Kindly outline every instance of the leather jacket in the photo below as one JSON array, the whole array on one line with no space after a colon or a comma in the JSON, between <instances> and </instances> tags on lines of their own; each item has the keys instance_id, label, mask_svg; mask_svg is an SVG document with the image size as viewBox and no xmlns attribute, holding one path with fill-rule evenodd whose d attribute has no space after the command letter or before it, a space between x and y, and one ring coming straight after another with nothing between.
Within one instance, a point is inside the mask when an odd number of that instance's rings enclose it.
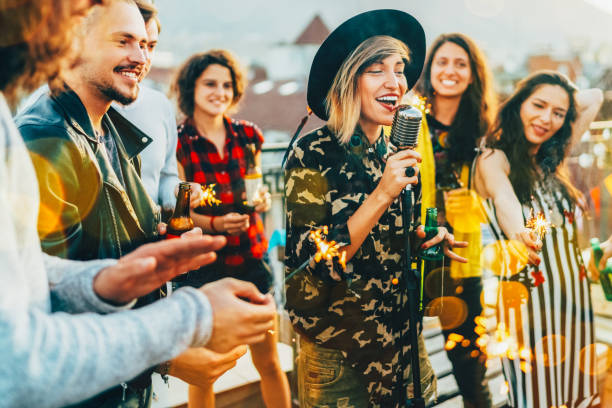
<instances>
[{"instance_id":1,"label":"leather jacket","mask_svg":"<svg viewBox=\"0 0 612 408\"><path fill-rule=\"evenodd\" d=\"M157 236L157 225L160 219L159 208L151 201L139 177L140 163L138 155L152 140L111 108L103 119L103 123L114 139L121 171L125 186L120 182L109 159L102 141L96 136L86 110L76 93L69 90L56 96L44 94L31 106L15 118L16 122L29 150L39 181L41 207L39 215L38 229L43 250L48 253L70 259L83 260L109 258L118 258L144 243L155 240Z\"/></svg>"}]
</instances>

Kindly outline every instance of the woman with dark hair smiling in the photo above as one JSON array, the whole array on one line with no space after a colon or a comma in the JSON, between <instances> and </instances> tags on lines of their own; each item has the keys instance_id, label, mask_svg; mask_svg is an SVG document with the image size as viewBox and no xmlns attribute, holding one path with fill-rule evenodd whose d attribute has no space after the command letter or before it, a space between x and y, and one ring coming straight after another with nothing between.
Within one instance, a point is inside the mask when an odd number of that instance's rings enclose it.
<instances>
[{"instance_id":1,"label":"woman with dark hair smiling","mask_svg":"<svg viewBox=\"0 0 612 408\"><path fill-rule=\"evenodd\" d=\"M574 85L562 74L550 71L541 71L531 75L519 83L515 91L501 107L496 123L487 140L488 149L477 159L475 186L483 198L489 199L488 213L492 230L502 248L517 249L517 244L507 245L509 239L525 244L525 261L517 268L507 267L501 271L498 304L499 332L508 336L509 353L503 357L503 370L510 387L510 403L512 407L531 408L559 407L576 408L601 406L597 387L593 312L585 267L578 247L575 214L583 200L580 194L572 185L564 171L563 161L567 156L572 140L582 136L595 116L603 100L601 90L577 91ZM526 226L526 220L534 214L541 214L548 225L547 231L539 236Z\"/></svg>"},{"instance_id":2,"label":"woman with dark hair smiling","mask_svg":"<svg viewBox=\"0 0 612 408\"><path fill-rule=\"evenodd\" d=\"M444 294L430 293L430 297L452 296L446 304L448 309L460 308L466 311L464 321L448 321L444 319L445 309L440 310L443 332L446 340L453 332L470 341L469 347L455 347L446 351L453 366L453 370L465 407L474 408L491 407L491 397L485 379L485 360L472 351L478 350L475 318L481 314L482 270L480 263L481 238L480 223L485 220L479 216L478 199L471 188L471 166L476 154L476 148L492 122L497 104L496 97L492 88L492 79L483 53L471 38L461 32L440 35L431 45L417 89L430 108L422 135L428 135L420 140L417 150L422 155L421 178L423 189L423 207L438 207L438 221L454 233L456 239L467 241L469 247L457 249L457 253L467 258L469 263L450 262L450 280L446 276L446 271L427 277L432 280L443 279L446 284L442 286L445 290Z\"/></svg>"}]
</instances>

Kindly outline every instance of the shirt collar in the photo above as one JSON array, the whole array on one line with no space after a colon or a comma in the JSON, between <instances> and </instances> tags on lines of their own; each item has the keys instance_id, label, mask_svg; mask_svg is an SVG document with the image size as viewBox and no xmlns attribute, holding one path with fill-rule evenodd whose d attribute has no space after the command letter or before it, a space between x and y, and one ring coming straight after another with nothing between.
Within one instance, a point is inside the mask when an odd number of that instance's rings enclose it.
<instances>
[{"instance_id":1,"label":"shirt collar","mask_svg":"<svg viewBox=\"0 0 612 408\"><path fill-rule=\"evenodd\" d=\"M388 149L387 141L383 131L381 128L381 133L377 140L372 144L371 144L359 125L357 125L353 134L346 145L346 147L350 153L362 157L368 149L375 152L379 158L383 159L387 153Z\"/></svg>"},{"instance_id":2,"label":"shirt collar","mask_svg":"<svg viewBox=\"0 0 612 408\"><path fill-rule=\"evenodd\" d=\"M192 139L196 139L200 138L205 139L205 137L199 133L194 121L193 117L190 117L185 120L184 126L187 130L187 132L191 137ZM230 117L224 114L223 119L225 128L227 133L233 137L238 137L238 134L235 129Z\"/></svg>"}]
</instances>

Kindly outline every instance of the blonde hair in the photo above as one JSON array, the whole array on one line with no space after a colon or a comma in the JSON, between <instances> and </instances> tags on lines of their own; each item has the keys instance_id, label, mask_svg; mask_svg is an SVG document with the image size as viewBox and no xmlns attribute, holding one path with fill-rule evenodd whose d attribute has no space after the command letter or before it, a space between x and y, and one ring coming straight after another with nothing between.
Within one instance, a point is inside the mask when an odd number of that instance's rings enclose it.
<instances>
[{"instance_id":1,"label":"blonde hair","mask_svg":"<svg viewBox=\"0 0 612 408\"><path fill-rule=\"evenodd\" d=\"M373 36L364 41L347 57L338 71L326 96L325 103L329 118L327 125L338 137L341 143L348 143L355 130L360 117L361 109L361 101L357 90L359 77L367 67L394 54L399 54L407 65L410 59L410 49L401 41L389 36Z\"/></svg>"}]
</instances>

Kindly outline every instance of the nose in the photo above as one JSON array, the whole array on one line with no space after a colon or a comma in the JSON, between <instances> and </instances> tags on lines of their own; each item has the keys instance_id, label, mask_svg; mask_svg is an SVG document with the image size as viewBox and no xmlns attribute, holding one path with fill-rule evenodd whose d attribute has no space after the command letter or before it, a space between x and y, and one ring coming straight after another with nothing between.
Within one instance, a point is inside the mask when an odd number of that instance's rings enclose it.
<instances>
[{"instance_id":1,"label":"nose","mask_svg":"<svg viewBox=\"0 0 612 408\"><path fill-rule=\"evenodd\" d=\"M385 75L385 81L384 86L389 89L397 89L399 86L399 79L393 70L391 72L387 72Z\"/></svg>"},{"instance_id":2,"label":"nose","mask_svg":"<svg viewBox=\"0 0 612 408\"><path fill-rule=\"evenodd\" d=\"M546 123L548 123L551 121L552 117L552 109L546 109L544 110L543 110L540 116L541 120Z\"/></svg>"},{"instance_id":3,"label":"nose","mask_svg":"<svg viewBox=\"0 0 612 408\"><path fill-rule=\"evenodd\" d=\"M219 84L214 88L214 92L215 96L223 96L224 92L223 84Z\"/></svg>"},{"instance_id":4,"label":"nose","mask_svg":"<svg viewBox=\"0 0 612 408\"><path fill-rule=\"evenodd\" d=\"M136 44L133 51L130 55L130 60L135 63L142 65L144 65L150 57L148 51L146 47L142 48L137 44Z\"/></svg>"}]
</instances>

